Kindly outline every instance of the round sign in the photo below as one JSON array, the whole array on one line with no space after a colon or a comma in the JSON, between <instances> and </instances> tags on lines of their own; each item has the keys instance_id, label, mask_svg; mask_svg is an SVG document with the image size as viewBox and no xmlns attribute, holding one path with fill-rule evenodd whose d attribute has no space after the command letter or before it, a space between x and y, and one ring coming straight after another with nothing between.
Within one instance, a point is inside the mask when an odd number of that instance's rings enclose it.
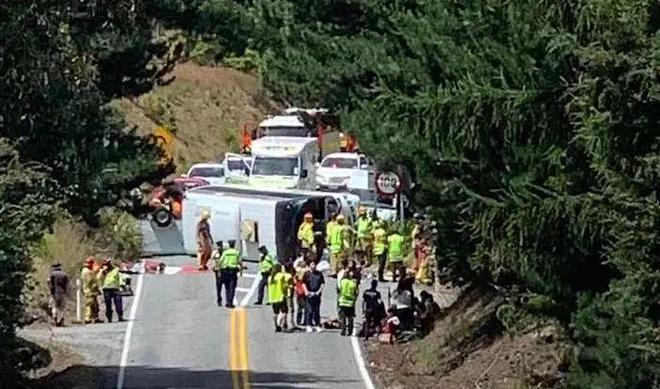
<instances>
[{"instance_id":1,"label":"round sign","mask_svg":"<svg viewBox=\"0 0 660 389\"><path fill-rule=\"evenodd\" d=\"M398 175L394 173L390 172L380 172L376 177L376 188L378 192L383 195L393 195L401 191L401 181Z\"/></svg>"}]
</instances>

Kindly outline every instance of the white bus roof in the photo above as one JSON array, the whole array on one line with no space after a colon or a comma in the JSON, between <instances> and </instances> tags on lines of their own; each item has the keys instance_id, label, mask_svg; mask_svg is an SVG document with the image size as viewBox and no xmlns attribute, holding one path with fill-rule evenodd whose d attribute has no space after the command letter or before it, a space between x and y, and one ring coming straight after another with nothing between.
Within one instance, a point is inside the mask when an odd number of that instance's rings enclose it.
<instances>
[{"instance_id":1,"label":"white bus roof","mask_svg":"<svg viewBox=\"0 0 660 389\"><path fill-rule=\"evenodd\" d=\"M303 128L306 126L299 119L296 115L277 115L279 116L274 116L266 119L262 121L259 125L261 127L298 127Z\"/></svg>"},{"instance_id":2,"label":"white bus roof","mask_svg":"<svg viewBox=\"0 0 660 389\"><path fill-rule=\"evenodd\" d=\"M309 145L317 143L317 138L309 137L289 137L269 136L253 140L251 146L253 155L258 156L295 156L299 154Z\"/></svg>"}]
</instances>

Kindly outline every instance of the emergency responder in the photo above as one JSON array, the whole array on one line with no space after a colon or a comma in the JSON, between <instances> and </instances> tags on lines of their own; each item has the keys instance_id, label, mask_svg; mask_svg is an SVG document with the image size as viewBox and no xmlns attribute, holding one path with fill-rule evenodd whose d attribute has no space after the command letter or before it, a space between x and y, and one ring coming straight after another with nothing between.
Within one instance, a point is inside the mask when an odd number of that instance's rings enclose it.
<instances>
[{"instance_id":1,"label":"emergency responder","mask_svg":"<svg viewBox=\"0 0 660 389\"><path fill-rule=\"evenodd\" d=\"M285 322L287 310L286 297L286 277L282 270L282 264L276 263L271 270L271 272L268 278L268 298L273 310L273 319L275 327L275 332L281 332Z\"/></svg>"},{"instance_id":2,"label":"emergency responder","mask_svg":"<svg viewBox=\"0 0 660 389\"><path fill-rule=\"evenodd\" d=\"M387 239L388 247L388 254L390 266L392 270L392 282L396 282L398 269L400 268L403 263L404 256L403 249L404 238L399 232L395 230Z\"/></svg>"},{"instance_id":3,"label":"emergency responder","mask_svg":"<svg viewBox=\"0 0 660 389\"><path fill-rule=\"evenodd\" d=\"M239 272L242 272L242 263L240 253L235 247L236 245L236 240L229 240L228 242L229 248L223 251L222 255L219 262L220 262L219 268L220 268L222 284L224 286L226 302L225 306L228 308L234 308L233 302L237 285ZM222 302L221 297L218 302Z\"/></svg>"},{"instance_id":4,"label":"emergency responder","mask_svg":"<svg viewBox=\"0 0 660 389\"><path fill-rule=\"evenodd\" d=\"M339 213L333 212L330 217L329 221L327 222L325 232L325 236L326 242L329 247L330 243L330 236L331 238L333 228L337 226L338 222L336 221L338 214Z\"/></svg>"},{"instance_id":5,"label":"emergency responder","mask_svg":"<svg viewBox=\"0 0 660 389\"><path fill-rule=\"evenodd\" d=\"M199 265L198 270L203 271L209 270L207 265L212 253L212 244L213 240L211 234L210 226L208 220L210 219L211 215L208 210L204 210L201 215L200 220L197 225L196 230L196 238L198 247L197 252L198 261Z\"/></svg>"},{"instance_id":6,"label":"emergency responder","mask_svg":"<svg viewBox=\"0 0 660 389\"><path fill-rule=\"evenodd\" d=\"M254 304L259 305L263 304L264 290L266 287L268 282L268 278L276 262L273 256L269 253L267 248L264 246L262 246L258 249L261 255L260 260L258 265L261 278L258 287L258 295L257 300Z\"/></svg>"},{"instance_id":7,"label":"emergency responder","mask_svg":"<svg viewBox=\"0 0 660 389\"><path fill-rule=\"evenodd\" d=\"M300 243L301 253L303 257L306 257L308 252L313 252L314 240L314 233L313 229L314 225L313 220L313 215L310 211L304 214L304 221L300 226L298 230L297 237Z\"/></svg>"},{"instance_id":8,"label":"emergency responder","mask_svg":"<svg viewBox=\"0 0 660 389\"><path fill-rule=\"evenodd\" d=\"M88 257L85 262L80 275L82 286L82 291L84 299L85 313L85 318L84 320L85 324L100 323L99 314L99 308L98 297L101 293L96 273L94 267L95 262L93 257Z\"/></svg>"},{"instance_id":9,"label":"emergency responder","mask_svg":"<svg viewBox=\"0 0 660 389\"><path fill-rule=\"evenodd\" d=\"M339 287L338 306L339 304L339 314L341 321L341 336L350 336L353 334L353 330L355 313L355 306L358 293L358 285L355 279L353 271L349 270L345 276L341 280Z\"/></svg>"},{"instance_id":10,"label":"emergency responder","mask_svg":"<svg viewBox=\"0 0 660 389\"><path fill-rule=\"evenodd\" d=\"M358 211L358 218L356 223L357 235L357 250L360 256L359 260L367 267L372 263L372 257L373 235L372 237L373 222L371 218L368 214L366 208L360 207Z\"/></svg>"},{"instance_id":11,"label":"emergency responder","mask_svg":"<svg viewBox=\"0 0 660 389\"><path fill-rule=\"evenodd\" d=\"M212 257L214 261L213 269L215 277L216 297L217 305L222 307L222 296L221 298L222 281L220 265L220 259L224 251L224 246L223 241L216 241L216 248L213 253Z\"/></svg>"},{"instance_id":12,"label":"emergency responder","mask_svg":"<svg viewBox=\"0 0 660 389\"><path fill-rule=\"evenodd\" d=\"M343 230L345 220L343 215L338 215L336 218L336 225L331 229L330 234L329 242L330 250L331 272L331 276L336 277L339 271L339 266L343 258L342 257L344 241L343 238L344 228Z\"/></svg>"},{"instance_id":13,"label":"emergency responder","mask_svg":"<svg viewBox=\"0 0 660 389\"><path fill-rule=\"evenodd\" d=\"M342 227L342 242L343 240L342 248L342 252L341 257L347 259L353 259L353 255L354 251L356 231L348 224L344 222L341 227Z\"/></svg>"},{"instance_id":14,"label":"emergency responder","mask_svg":"<svg viewBox=\"0 0 660 389\"><path fill-rule=\"evenodd\" d=\"M383 222L377 221L374 224L374 229L372 233L373 237L373 255L378 261L378 279L380 282L384 282L384 273L387 262L387 233L383 226Z\"/></svg>"},{"instance_id":15,"label":"emergency responder","mask_svg":"<svg viewBox=\"0 0 660 389\"><path fill-rule=\"evenodd\" d=\"M69 279L67 274L63 271L62 266L58 263L52 265L48 283L51 295L51 300L52 316L56 326L60 327L64 325L64 318L66 306L66 295L68 291Z\"/></svg>"},{"instance_id":16,"label":"emergency responder","mask_svg":"<svg viewBox=\"0 0 660 389\"><path fill-rule=\"evenodd\" d=\"M111 259L106 259L99 274L99 279L102 289L105 306L105 313L108 323L112 322L113 312L113 302L118 317L118 321L124 321L123 314L123 307L122 296L120 291L122 283L121 275L118 267L113 265Z\"/></svg>"}]
</instances>

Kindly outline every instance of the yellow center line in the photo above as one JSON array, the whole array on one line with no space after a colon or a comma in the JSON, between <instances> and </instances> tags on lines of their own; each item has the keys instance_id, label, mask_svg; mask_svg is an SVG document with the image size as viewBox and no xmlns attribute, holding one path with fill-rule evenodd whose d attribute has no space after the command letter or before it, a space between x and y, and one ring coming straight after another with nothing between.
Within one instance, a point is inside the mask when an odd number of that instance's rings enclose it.
<instances>
[{"instance_id":1,"label":"yellow center line","mask_svg":"<svg viewBox=\"0 0 660 389\"><path fill-rule=\"evenodd\" d=\"M240 365L242 373L243 381L243 389L250 389L249 371L248 364L248 356L247 333L247 314L246 310L240 308L239 313L239 339Z\"/></svg>"},{"instance_id":2,"label":"yellow center line","mask_svg":"<svg viewBox=\"0 0 660 389\"><path fill-rule=\"evenodd\" d=\"M230 313L230 343L229 348L230 356L230 360L229 362L232 381L232 385L234 389L239 389L241 388L238 370L237 338L238 333L237 328L237 319L236 314L233 309Z\"/></svg>"}]
</instances>

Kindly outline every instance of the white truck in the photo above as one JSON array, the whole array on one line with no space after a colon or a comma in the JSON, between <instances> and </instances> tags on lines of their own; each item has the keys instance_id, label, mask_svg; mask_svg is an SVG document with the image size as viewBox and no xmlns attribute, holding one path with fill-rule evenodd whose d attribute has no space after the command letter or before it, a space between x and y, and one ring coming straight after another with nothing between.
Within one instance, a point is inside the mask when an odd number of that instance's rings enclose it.
<instances>
[{"instance_id":1,"label":"white truck","mask_svg":"<svg viewBox=\"0 0 660 389\"><path fill-rule=\"evenodd\" d=\"M371 189L370 181L373 181L373 171L369 162L365 155L349 152L337 152L326 155L320 163L316 164L316 179L317 185L320 190L348 190L352 189L359 190L367 190Z\"/></svg>"},{"instance_id":2,"label":"white truck","mask_svg":"<svg viewBox=\"0 0 660 389\"><path fill-rule=\"evenodd\" d=\"M317 138L274 136L268 136L252 141L252 148L253 162L247 184L257 188L270 188L314 190L316 186L315 172L316 168L315 164L318 159L319 153Z\"/></svg>"},{"instance_id":3,"label":"white truck","mask_svg":"<svg viewBox=\"0 0 660 389\"><path fill-rule=\"evenodd\" d=\"M324 232L326 223L336 203L333 197L326 194L314 195L284 192L280 193L264 192L248 188L244 189L228 187L207 186L189 190L183 203L182 229L184 248L188 254L194 254L197 248L196 237L196 226L203 211L207 209L211 214L210 222L212 239L225 241L237 240L243 259L256 261L259 257L258 247L264 245L281 261L295 258L297 243L297 231L306 212L312 212L315 220L315 230Z\"/></svg>"}]
</instances>

